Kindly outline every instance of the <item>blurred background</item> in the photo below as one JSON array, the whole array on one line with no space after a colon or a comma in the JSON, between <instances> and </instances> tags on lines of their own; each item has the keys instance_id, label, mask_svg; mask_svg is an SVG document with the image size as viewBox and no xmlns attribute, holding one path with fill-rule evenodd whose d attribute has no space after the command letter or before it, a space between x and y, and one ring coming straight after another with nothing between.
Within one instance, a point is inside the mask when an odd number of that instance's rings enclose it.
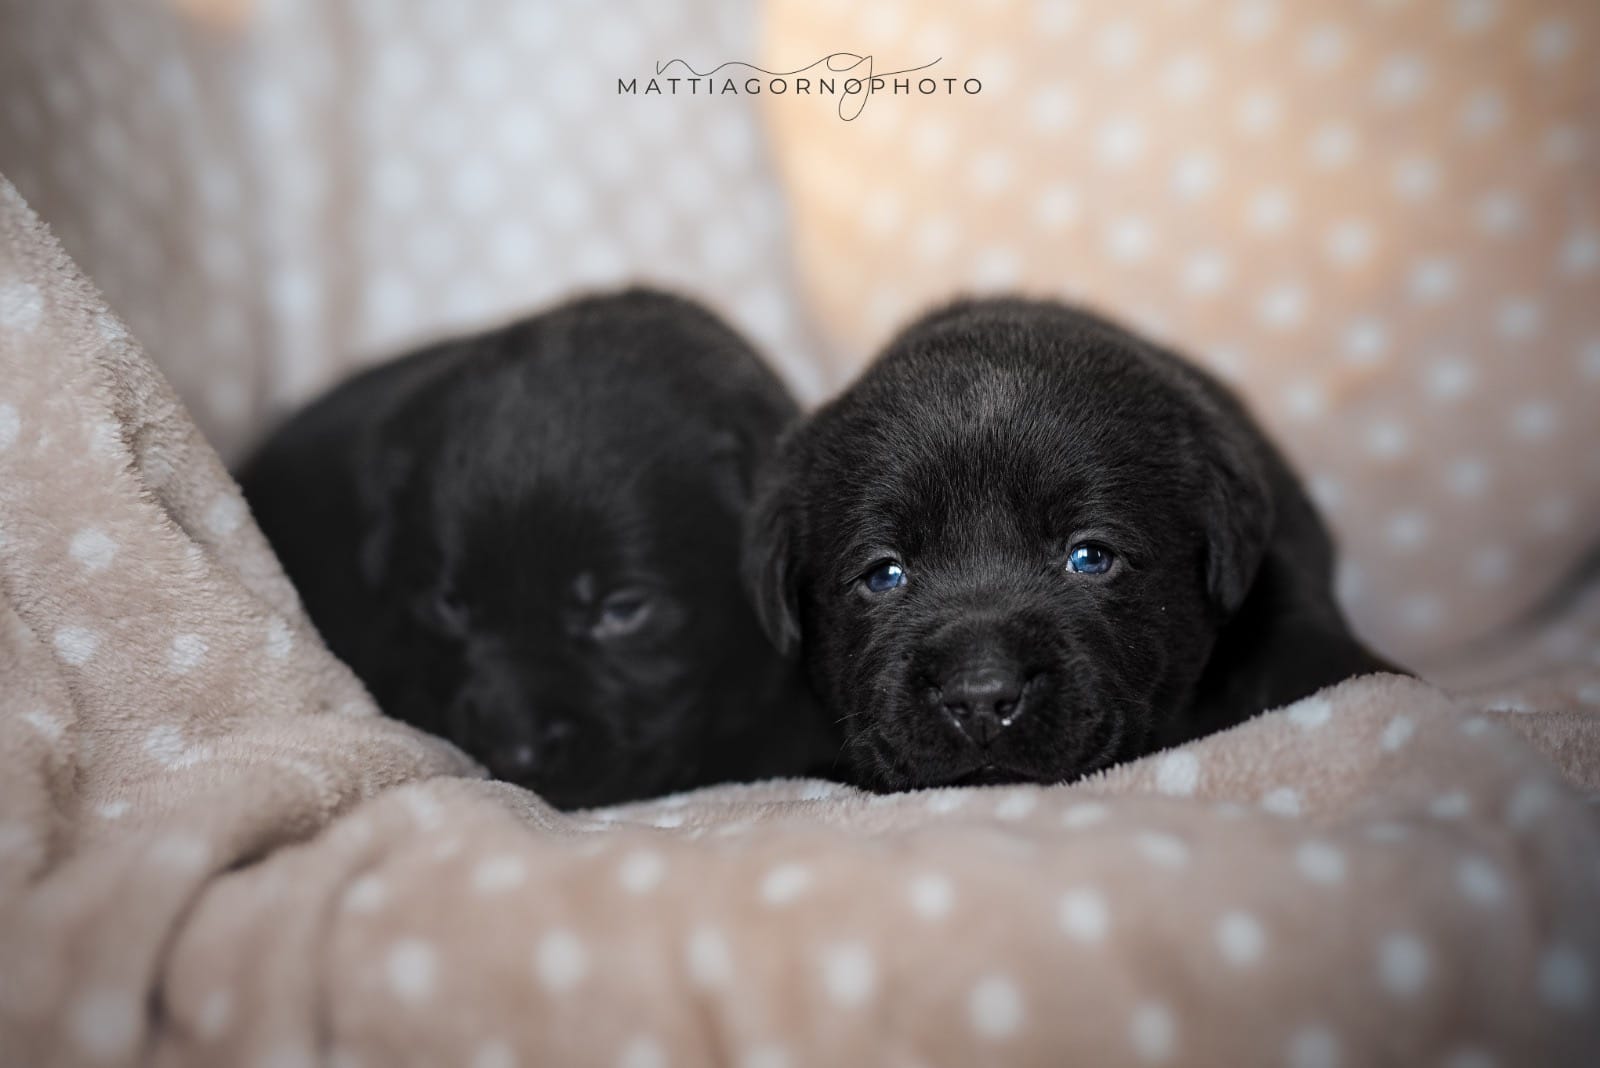
<instances>
[{"instance_id":1,"label":"blurred background","mask_svg":"<svg viewBox=\"0 0 1600 1068\"><path fill-rule=\"evenodd\" d=\"M1360 630L1390 656L1480 682L1494 678L1505 645L1552 668L1600 663L1600 598L1579 585L1600 543L1600 5L1590 0L1002 0L921 2L820 0L350 0L0 0L0 169L40 213L170 378L224 458L235 460L278 418L356 366L441 334L483 327L584 290L648 280L705 299L747 333L808 404L834 393L908 317L957 293L1015 291L1080 300L1176 347L1234 384L1299 467L1342 544L1340 591ZM980 92L876 94L847 122L835 95L619 93L618 78L646 83L660 63L680 58L701 72L735 60L787 72L843 51L871 56L880 72L936 63L926 74L981 81Z\"/></svg>"}]
</instances>

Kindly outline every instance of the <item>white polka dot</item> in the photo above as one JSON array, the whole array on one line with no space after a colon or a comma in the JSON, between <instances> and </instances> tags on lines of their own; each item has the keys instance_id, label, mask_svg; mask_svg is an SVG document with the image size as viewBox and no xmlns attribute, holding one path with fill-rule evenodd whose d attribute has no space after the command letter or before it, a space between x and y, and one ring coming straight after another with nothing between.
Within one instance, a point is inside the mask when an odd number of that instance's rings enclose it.
<instances>
[{"instance_id":1,"label":"white polka dot","mask_svg":"<svg viewBox=\"0 0 1600 1068\"><path fill-rule=\"evenodd\" d=\"M1475 136L1483 136L1503 127L1506 115L1506 105L1504 95L1497 90L1485 88L1474 91L1467 99L1462 108L1460 119L1462 128L1468 133Z\"/></svg>"},{"instance_id":2,"label":"white polka dot","mask_svg":"<svg viewBox=\"0 0 1600 1068\"><path fill-rule=\"evenodd\" d=\"M1560 19L1549 18L1543 20L1531 30L1528 41L1529 52L1537 63L1544 66L1552 66L1561 62L1571 53L1576 36L1568 23Z\"/></svg>"},{"instance_id":3,"label":"white polka dot","mask_svg":"<svg viewBox=\"0 0 1600 1068\"><path fill-rule=\"evenodd\" d=\"M1294 200L1287 190L1276 188L1261 191L1251 198L1246 210L1246 219L1251 228L1261 234L1276 234L1287 228L1294 215Z\"/></svg>"},{"instance_id":4,"label":"white polka dot","mask_svg":"<svg viewBox=\"0 0 1600 1068\"><path fill-rule=\"evenodd\" d=\"M1521 200L1513 194L1505 191L1495 191L1484 196L1478 200L1474 212L1477 225L1480 230L1491 237L1505 237L1524 229L1527 212Z\"/></svg>"},{"instance_id":5,"label":"white polka dot","mask_svg":"<svg viewBox=\"0 0 1600 1068\"><path fill-rule=\"evenodd\" d=\"M1156 787L1160 792L1173 796L1193 796L1198 786L1201 768L1198 758L1189 750L1174 750L1160 757L1156 765Z\"/></svg>"},{"instance_id":6,"label":"white polka dot","mask_svg":"<svg viewBox=\"0 0 1600 1068\"><path fill-rule=\"evenodd\" d=\"M281 619L274 617L268 621L266 639L266 653L272 660L283 660L288 656L292 648L292 635L287 625Z\"/></svg>"},{"instance_id":7,"label":"white polka dot","mask_svg":"<svg viewBox=\"0 0 1600 1068\"><path fill-rule=\"evenodd\" d=\"M34 710L22 715L22 719L35 729L39 734L49 741L54 742L59 740L66 731L66 723L42 710Z\"/></svg>"},{"instance_id":8,"label":"white polka dot","mask_svg":"<svg viewBox=\"0 0 1600 1068\"><path fill-rule=\"evenodd\" d=\"M1434 257L1421 260L1411 268L1408 281L1409 292L1413 300L1419 303L1429 303L1441 301L1453 295L1458 287L1458 269L1454 261L1443 257Z\"/></svg>"},{"instance_id":9,"label":"white polka dot","mask_svg":"<svg viewBox=\"0 0 1600 1068\"><path fill-rule=\"evenodd\" d=\"M1378 955L1378 978L1384 989L1397 997L1410 997L1419 993L1427 981L1431 967L1430 958L1426 947L1416 936L1404 933L1387 935L1380 943Z\"/></svg>"},{"instance_id":10,"label":"white polka dot","mask_svg":"<svg viewBox=\"0 0 1600 1068\"><path fill-rule=\"evenodd\" d=\"M415 1005L424 1002L432 996L435 987L436 955L431 946L417 939L404 939L394 944L388 953L386 971L389 988L398 997Z\"/></svg>"},{"instance_id":11,"label":"white polka dot","mask_svg":"<svg viewBox=\"0 0 1600 1068\"><path fill-rule=\"evenodd\" d=\"M1323 726L1331 719L1333 708L1331 701L1322 697L1313 696L1303 699L1290 707L1287 712L1287 720L1303 730L1314 730Z\"/></svg>"},{"instance_id":12,"label":"white polka dot","mask_svg":"<svg viewBox=\"0 0 1600 1068\"><path fill-rule=\"evenodd\" d=\"M1312 381L1299 381L1288 384L1285 388L1283 398L1284 407L1292 417L1302 422L1317 418L1322 415L1326 408L1327 399L1325 391L1319 382Z\"/></svg>"},{"instance_id":13,"label":"white polka dot","mask_svg":"<svg viewBox=\"0 0 1600 1068\"><path fill-rule=\"evenodd\" d=\"M56 630L53 636L53 645L58 655L67 663L76 666L81 666L94 656L100 644L99 634L85 628L74 626L64 626Z\"/></svg>"},{"instance_id":14,"label":"white polka dot","mask_svg":"<svg viewBox=\"0 0 1600 1068\"><path fill-rule=\"evenodd\" d=\"M1428 807L1430 815L1440 819L1460 819L1471 811L1470 800L1466 793L1459 791L1451 791L1440 795L1432 800Z\"/></svg>"},{"instance_id":15,"label":"white polka dot","mask_svg":"<svg viewBox=\"0 0 1600 1068\"><path fill-rule=\"evenodd\" d=\"M535 951L535 971L541 983L550 991L565 991L575 986L585 978L589 971L589 953L583 942L570 930L553 930L542 937Z\"/></svg>"},{"instance_id":16,"label":"white polka dot","mask_svg":"<svg viewBox=\"0 0 1600 1068\"><path fill-rule=\"evenodd\" d=\"M858 943L846 942L825 947L821 956L823 985L830 999L839 1006L849 1008L860 1007L873 997L877 986L877 968L872 956L865 946Z\"/></svg>"},{"instance_id":17,"label":"white polka dot","mask_svg":"<svg viewBox=\"0 0 1600 1068\"><path fill-rule=\"evenodd\" d=\"M1501 902L1505 896L1504 881L1496 868L1482 857L1471 856L1461 860L1456 869L1456 884L1463 897L1476 904L1488 906Z\"/></svg>"},{"instance_id":18,"label":"white polka dot","mask_svg":"<svg viewBox=\"0 0 1600 1068\"><path fill-rule=\"evenodd\" d=\"M1425 387L1431 398L1442 401L1454 400L1471 390L1477 374L1474 366L1460 359L1451 358L1435 361L1426 369L1424 379Z\"/></svg>"},{"instance_id":19,"label":"white polka dot","mask_svg":"<svg viewBox=\"0 0 1600 1068\"><path fill-rule=\"evenodd\" d=\"M1151 863L1168 868L1178 868L1187 864L1189 857L1189 848L1181 839L1173 835L1161 832L1142 832L1135 837L1135 843L1142 856Z\"/></svg>"},{"instance_id":20,"label":"white polka dot","mask_svg":"<svg viewBox=\"0 0 1600 1068\"><path fill-rule=\"evenodd\" d=\"M0 451L12 446L19 437L20 429L20 419L14 406L8 403L0 403Z\"/></svg>"},{"instance_id":21,"label":"white polka dot","mask_svg":"<svg viewBox=\"0 0 1600 1068\"><path fill-rule=\"evenodd\" d=\"M492 894L503 893L521 885L525 881L527 873L526 864L518 857L510 855L500 855L484 858L474 868L472 874L472 889L481 894Z\"/></svg>"},{"instance_id":22,"label":"white polka dot","mask_svg":"<svg viewBox=\"0 0 1600 1068\"><path fill-rule=\"evenodd\" d=\"M89 527L81 530L70 539L69 553L85 570L91 573L102 569L110 564L118 549L117 543L97 527Z\"/></svg>"},{"instance_id":23,"label":"white polka dot","mask_svg":"<svg viewBox=\"0 0 1600 1068\"><path fill-rule=\"evenodd\" d=\"M96 808L99 815L108 820L119 820L131 810L131 805L126 800L118 800L101 804Z\"/></svg>"},{"instance_id":24,"label":"white polka dot","mask_svg":"<svg viewBox=\"0 0 1600 1068\"><path fill-rule=\"evenodd\" d=\"M1422 200L1430 198L1436 191L1439 181L1439 167L1430 158L1413 156L1399 161L1392 171L1392 185L1396 195L1409 200Z\"/></svg>"},{"instance_id":25,"label":"white polka dot","mask_svg":"<svg viewBox=\"0 0 1600 1068\"><path fill-rule=\"evenodd\" d=\"M1444 1068L1497 1068L1495 1059L1485 1051L1471 1047L1465 1047L1453 1051L1444 1062Z\"/></svg>"},{"instance_id":26,"label":"white polka dot","mask_svg":"<svg viewBox=\"0 0 1600 1068\"><path fill-rule=\"evenodd\" d=\"M1336 25L1324 23L1311 28L1302 40L1300 54L1302 64L1309 69L1316 71L1328 71L1341 64L1347 53L1347 40L1345 32Z\"/></svg>"},{"instance_id":27,"label":"white polka dot","mask_svg":"<svg viewBox=\"0 0 1600 1068\"><path fill-rule=\"evenodd\" d=\"M1142 156L1145 146L1145 132L1137 120L1128 116L1113 116L1101 124L1096 134L1095 143L1096 156L1101 164L1110 168L1121 168L1132 164Z\"/></svg>"},{"instance_id":28,"label":"white polka dot","mask_svg":"<svg viewBox=\"0 0 1600 1068\"><path fill-rule=\"evenodd\" d=\"M1398 106L1412 102L1421 95L1429 79L1427 66L1419 57L1402 54L1387 58L1380 66L1373 88L1375 98L1385 104Z\"/></svg>"},{"instance_id":29,"label":"white polka dot","mask_svg":"<svg viewBox=\"0 0 1600 1068\"><path fill-rule=\"evenodd\" d=\"M1296 849L1296 865L1301 874L1310 881L1327 885L1339 883L1345 879L1346 864L1343 852L1333 845L1318 841L1306 841Z\"/></svg>"},{"instance_id":30,"label":"white polka dot","mask_svg":"<svg viewBox=\"0 0 1600 1068\"><path fill-rule=\"evenodd\" d=\"M1561 1009L1575 1010L1584 1008L1591 996L1591 980L1588 966L1583 957L1576 949L1565 945L1549 947L1541 956L1538 965L1538 989L1541 997L1550 1006Z\"/></svg>"},{"instance_id":31,"label":"white polka dot","mask_svg":"<svg viewBox=\"0 0 1600 1068\"><path fill-rule=\"evenodd\" d=\"M479 1044L475 1050L470 1068L518 1068L519 1061L515 1052L508 1044L500 1040L488 1040Z\"/></svg>"},{"instance_id":32,"label":"white polka dot","mask_svg":"<svg viewBox=\"0 0 1600 1068\"><path fill-rule=\"evenodd\" d=\"M1559 419L1553 406L1545 402L1526 402L1515 407L1512 413L1511 428L1514 435L1525 440L1537 440L1547 438L1555 432L1559 424Z\"/></svg>"},{"instance_id":33,"label":"white polka dot","mask_svg":"<svg viewBox=\"0 0 1600 1068\"><path fill-rule=\"evenodd\" d=\"M1180 156L1174 164L1171 181L1174 193L1183 200L1193 200L1204 196L1216 188L1220 179L1220 163L1215 155L1205 152L1191 152Z\"/></svg>"},{"instance_id":34,"label":"white polka dot","mask_svg":"<svg viewBox=\"0 0 1600 1068\"><path fill-rule=\"evenodd\" d=\"M1186 259L1182 271L1181 282L1185 291L1199 295L1208 295L1220 291L1227 282L1230 274L1230 265L1226 256L1215 250L1202 250L1191 255Z\"/></svg>"},{"instance_id":35,"label":"white polka dot","mask_svg":"<svg viewBox=\"0 0 1600 1068\"><path fill-rule=\"evenodd\" d=\"M790 1068L791 1062L787 1049L774 1044L765 1044L748 1049L738 1061L738 1068Z\"/></svg>"},{"instance_id":36,"label":"white polka dot","mask_svg":"<svg viewBox=\"0 0 1600 1068\"><path fill-rule=\"evenodd\" d=\"M344 908L350 911L360 913L368 913L376 911L388 901L389 895L387 884L378 876L369 874L359 877L350 884L343 897L342 902Z\"/></svg>"},{"instance_id":37,"label":"white polka dot","mask_svg":"<svg viewBox=\"0 0 1600 1068\"><path fill-rule=\"evenodd\" d=\"M629 854L621 862L618 869L618 881L624 889L633 894L645 894L659 886L664 877L666 865L660 854L650 850L640 850Z\"/></svg>"},{"instance_id":38,"label":"white polka dot","mask_svg":"<svg viewBox=\"0 0 1600 1068\"><path fill-rule=\"evenodd\" d=\"M1260 803L1262 809L1274 815L1285 817L1296 817L1302 813L1302 801L1298 791L1289 787L1277 787L1266 792L1262 797Z\"/></svg>"},{"instance_id":39,"label":"white polka dot","mask_svg":"<svg viewBox=\"0 0 1600 1068\"><path fill-rule=\"evenodd\" d=\"M1024 819L1036 808L1038 801L1037 793L1020 790L1007 795L995 808L995 816L1000 819L1013 821Z\"/></svg>"},{"instance_id":40,"label":"white polka dot","mask_svg":"<svg viewBox=\"0 0 1600 1068\"><path fill-rule=\"evenodd\" d=\"M1600 264L1600 236L1592 232L1577 232L1569 235L1562 247L1560 264L1563 272L1570 275L1581 275L1593 273Z\"/></svg>"},{"instance_id":41,"label":"white polka dot","mask_svg":"<svg viewBox=\"0 0 1600 1068\"><path fill-rule=\"evenodd\" d=\"M1263 325L1278 330L1289 330L1300 326L1306 316L1309 299L1303 286L1292 283L1283 283L1272 286L1263 293L1256 304L1256 317Z\"/></svg>"},{"instance_id":42,"label":"white polka dot","mask_svg":"<svg viewBox=\"0 0 1600 1068\"><path fill-rule=\"evenodd\" d=\"M1356 364L1369 365L1380 362L1387 353L1389 346L1388 332L1383 322L1377 318L1365 317L1353 321L1343 334L1342 347L1347 359Z\"/></svg>"},{"instance_id":43,"label":"white polka dot","mask_svg":"<svg viewBox=\"0 0 1600 1068\"><path fill-rule=\"evenodd\" d=\"M141 999L131 992L107 989L92 989L79 996L72 1005L69 1018L72 1036L80 1049L98 1060L127 1057L140 1033L145 1017Z\"/></svg>"},{"instance_id":44,"label":"white polka dot","mask_svg":"<svg viewBox=\"0 0 1600 1068\"><path fill-rule=\"evenodd\" d=\"M779 906L790 904L806 893L812 885L813 877L809 869L799 864L783 864L769 871L763 880L760 894L769 905Z\"/></svg>"},{"instance_id":45,"label":"white polka dot","mask_svg":"<svg viewBox=\"0 0 1600 1068\"><path fill-rule=\"evenodd\" d=\"M174 831L165 834L151 846L149 856L156 862L168 868L186 872L196 872L203 869L211 862L212 851L204 839L196 835Z\"/></svg>"},{"instance_id":46,"label":"white polka dot","mask_svg":"<svg viewBox=\"0 0 1600 1068\"><path fill-rule=\"evenodd\" d=\"M217 537L224 537L234 532L246 520L247 508L241 499L231 493L224 493L216 497L206 511L204 520L208 529Z\"/></svg>"},{"instance_id":47,"label":"white polka dot","mask_svg":"<svg viewBox=\"0 0 1600 1068\"><path fill-rule=\"evenodd\" d=\"M1141 1060L1147 1063L1161 1063L1171 1060L1177 1049L1177 1029L1175 1019L1167 1007L1159 1003L1147 1002L1136 1007L1130 1019L1130 1036L1135 1052Z\"/></svg>"},{"instance_id":48,"label":"white polka dot","mask_svg":"<svg viewBox=\"0 0 1600 1068\"><path fill-rule=\"evenodd\" d=\"M928 811L937 814L945 814L955 811L965 805L968 799L965 792L952 789L932 791L925 802Z\"/></svg>"},{"instance_id":49,"label":"white polka dot","mask_svg":"<svg viewBox=\"0 0 1600 1068\"><path fill-rule=\"evenodd\" d=\"M1005 976L991 975L980 980L973 988L968 999L969 1018L973 1029L980 1037L997 1040L1012 1036L1020 1029L1024 1015L1022 998L1015 984Z\"/></svg>"},{"instance_id":50,"label":"white polka dot","mask_svg":"<svg viewBox=\"0 0 1600 1068\"><path fill-rule=\"evenodd\" d=\"M1543 781L1531 779L1518 785L1508 802L1506 815L1507 821L1515 830L1528 830L1538 822L1554 798L1551 788Z\"/></svg>"},{"instance_id":51,"label":"white polka dot","mask_svg":"<svg viewBox=\"0 0 1600 1068\"><path fill-rule=\"evenodd\" d=\"M1063 932L1081 941L1096 942L1103 940L1109 928L1109 911L1104 899L1098 892L1085 888L1070 890L1061 896L1058 903L1058 921Z\"/></svg>"},{"instance_id":52,"label":"white polka dot","mask_svg":"<svg viewBox=\"0 0 1600 1068\"><path fill-rule=\"evenodd\" d=\"M178 674L185 674L201 663L207 651L207 643L198 634L181 634L174 638L169 649L168 660L170 668Z\"/></svg>"},{"instance_id":53,"label":"white polka dot","mask_svg":"<svg viewBox=\"0 0 1600 1068\"><path fill-rule=\"evenodd\" d=\"M1337 265L1343 267L1354 267L1364 262L1371 256L1375 242L1374 231L1370 225L1359 220L1346 220L1331 227L1326 234L1324 245L1327 256Z\"/></svg>"},{"instance_id":54,"label":"white polka dot","mask_svg":"<svg viewBox=\"0 0 1600 1068\"><path fill-rule=\"evenodd\" d=\"M624 1048L616 1061L617 1068L667 1068L668 1060L666 1053L658 1043L652 1039L644 1037L632 1039Z\"/></svg>"},{"instance_id":55,"label":"white polka dot","mask_svg":"<svg viewBox=\"0 0 1600 1068\"><path fill-rule=\"evenodd\" d=\"M1062 825L1072 829L1081 829L1104 821L1109 816L1109 810L1104 804L1097 802L1080 802L1065 809L1062 814Z\"/></svg>"},{"instance_id":56,"label":"white polka dot","mask_svg":"<svg viewBox=\"0 0 1600 1068\"><path fill-rule=\"evenodd\" d=\"M1147 257L1155 244L1153 229L1145 219L1137 216L1125 216L1111 221L1104 230L1103 240L1107 254L1113 259L1119 262L1129 263L1141 261Z\"/></svg>"},{"instance_id":57,"label":"white polka dot","mask_svg":"<svg viewBox=\"0 0 1600 1068\"><path fill-rule=\"evenodd\" d=\"M949 879L939 875L925 874L911 879L908 888L908 896L912 908L918 916L930 920L942 918L950 912L954 901L954 891Z\"/></svg>"},{"instance_id":58,"label":"white polka dot","mask_svg":"<svg viewBox=\"0 0 1600 1068\"><path fill-rule=\"evenodd\" d=\"M43 295L39 288L31 283L19 281L0 286L0 329L13 330L22 333L28 333L34 330L42 319L44 306Z\"/></svg>"},{"instance_id":59,"label":"white polka dot","mask_svg":"<svg viewBox=\"0 0 1600 1068\"><path fill-rule=\"evenodd\" d=\"M1259 960L1265 948L1265 933L1259 921L1250 913L1243 911L1232 911L1223 915L1218 922L1215 935L1218 948L1226 961L1235 966L1245 966L1253 964Z\"/></svg>"},{"instance_id":60,"label":"white polka dot","mask_svg":"<svg viewBox=\"0 0 1600 1068\"><path fill-rule=\"evenodd\" d=\"M1371 841L1391 844L1404 841L1409 838L1409 830L1404 825L1386 821L1380 821L1367 826L1364 831L1366 837Z\"/></svg>"},{"instance_id":61,"label":"white polka dot","mask_svg":"<svg viewBox=\"0 0 1600 1068\"><path fill-rule=\"evenodd\" d=\"M1498 0L1453 0L1452 24L1459 31L1465 33L1473 33L1485 28L1494 22L1498 15Z\"/></svg>"},{"instance_id":62,"label":"white polka dot","mask_svg":"<svg viewBox=\"0 0 1600 1068\"><path fill-rule=\"evenodd\" d=\"M1385 528L1386 542L1395 550L1405 552L1416 550L1426 544L1429 534L1429 524L1426 516L1414 510L1405 510L1390 517Z\"/></svg>"},{"instance_id":63,"label":"white polka dot","mask_svg":"<svg viewBox=\"0 0 1600 1068\"><path fill-rule=\"evenodd\" d=\"M1246 93L1239 99L1234 112L1235 120L1242 131L1250 135L1261 136L1273 131L1278 125L1284 110L1282 101L1277 94L1268 89L1255 89Z\"/></svg>"},{"instance_id":64,"label":"white polka dot","mask_svg":"<svg viewBox=\"0 0 1600 1068\"><path fill-rule=\"evenodd\" d=\"M1340 1068L1341 1054L1339 1043L1333 1034L1325 1028L1318 1026L1307 1026L1296 1031L1291 1037L1287 1052L1287 1062L1290 1068Z\"/></svg>"},{"instance_id":65,"label":"white polka dot","mask_svg":"<svg viewBox=\"0 0 1600 1068\"><path fill-rule=\"evenodd\" d=\"M1163 84L1167 92L1181 100L1193 100L1206 92L1213 80L1211 66L1203 55L1191 52L1177 56L1165 67L1162 77Z\"/></svg>"},{"instance_id":66,"label":"white polka dot","mask_svg":"<svg viewBox=\"0 0 1600 1068\"><path fill-rule=\"evenodd\" d=\"M233 1018L234 1000L230 991L217 989L208 993L200 1005L196 1017L196 1027L200 1037L213 1041L222 1036L231 1024Z\"/></svg>"},{"instance_id":67,"label":"white polka dot","mask_svg":"<svg viewBox=\"0 0 1600 1068\"><path fill-rule=\"evenodd\" d=\"M733 977L733 966L730 946L720 931L714 928L702 926L695 929L691 932L686 943L685 956L689 976L695 985L706 989L723 987L729 984Z\"/></svg>"},{"instance_id":68,"label":"white polka dot","mask_svg":"<svg viewBox=\"0 0 1600 1068\"><path fill-rule=\"evenodd\" d=\"M1074 124L1078 115L1078 105L1071 92L1063 86L1051 84L1034 93L1029 102L1030 117L1035 128L1045 132L1055 132L1065 129Z\"/></svg>"},{"instance_id":69,"label":"white polka dot","mask_svg":"<svg viewBox=\"0 0 1600 1068\"><path fill-rule=\"evenodd\" d=\"M1319 127L1312 136L1309 147L1309 152L1314 165L1324 169L1334 169L1348 164L1356 154L1358 143L1356 132L1347 123L1326 123Z\"/></svg>"},{"instance_id":70,"label":"white polka dot","mask_svg":"<svg viewBox=\"0 0 1600 1068\"><path fill-rule=\"evenodd\" d=\"M1405 428L1392 422L1376 422L1369 426L1365 435L1365 446L1368 453L1373 457L1386 460L1398 458L1408 452L1410 447L1410 438Z\"/></svg>"}]
</instances>

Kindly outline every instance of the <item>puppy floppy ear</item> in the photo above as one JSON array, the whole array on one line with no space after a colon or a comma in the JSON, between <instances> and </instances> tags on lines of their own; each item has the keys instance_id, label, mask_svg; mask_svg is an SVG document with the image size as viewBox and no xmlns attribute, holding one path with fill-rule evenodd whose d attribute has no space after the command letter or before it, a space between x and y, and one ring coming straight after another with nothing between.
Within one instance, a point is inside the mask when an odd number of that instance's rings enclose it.
<instances>
[{"instance_id":1,"label":"puppy floppy ear","mask_svg":"<svg viewBox=\"0 0 1600 1068\"><path fill-rule=\"evenodd\" d=\"M1207 474L1209 482L1205 495L1206 552L1205 563L1207 591L1214 606L1225 616L1231 616L1243 603L1259 571L1275 520L1273 502L1264 463L1247 442L1222 417L1213 420Z\"/></svg>"},{"instance_id":2,"label":"puppy floppy ear","mask_svg":"<svg viewBox=\"0 0 1600 1068\"><path fill-rule=\"evenodd\" d=\"M781 456L758 481L754 502L746 513L744 524L741 567L744 582L759 621L770 640L781 655L790 656L797 650L800 638L799 592L795 561L798 537L796 504L789 476Z\"/></svg>"}]
</instances>

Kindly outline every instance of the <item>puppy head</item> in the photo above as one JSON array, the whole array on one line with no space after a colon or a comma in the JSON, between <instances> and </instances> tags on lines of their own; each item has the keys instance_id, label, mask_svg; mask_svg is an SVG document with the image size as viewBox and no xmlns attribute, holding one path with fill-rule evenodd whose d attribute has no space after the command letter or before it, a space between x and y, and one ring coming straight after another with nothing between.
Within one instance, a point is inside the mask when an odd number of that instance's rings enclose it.
<instances>
[{"instance_id":1,"label":"puppy head","mask_svg":"<svg viewBox=\"0 0 1600 1068\"><path fill-rule=\"evenodd\" d=\"M496 776L526 785L560 807L602 804L663 792L692 780L707 750L732 721L759 706L784 665L763 637L737 576L740 517L748 502L751 472L793 410L781 387L731 331L694 306L658 295L636 293L572 305L495 338L464 372L421 399L390 429L395 440L425 443L385 508L388 580L417 592L409 611L436 651L427 702L441 710L433 727L485 763Z\"/></svg>"},{"instance_id":2,"label":"puppy head","mask_svg":"<svg viewBox=\"0 0 1600 1068\"><path fill-rule=\"evenodd\" d=\"M787 439L747 524L746 576L774 642L801 647L814 687L844 727L850 760L865 783L890 788L984 781L1057 781L1073 778L1140 751L1188 702L1219 628L1241 603L1259 564L1272 517L1263 473L1225 393L1188 367L1106 323L1055 305L1007 301L960 304L910 327L860 381Z\"/></svg>"}]
</instances>

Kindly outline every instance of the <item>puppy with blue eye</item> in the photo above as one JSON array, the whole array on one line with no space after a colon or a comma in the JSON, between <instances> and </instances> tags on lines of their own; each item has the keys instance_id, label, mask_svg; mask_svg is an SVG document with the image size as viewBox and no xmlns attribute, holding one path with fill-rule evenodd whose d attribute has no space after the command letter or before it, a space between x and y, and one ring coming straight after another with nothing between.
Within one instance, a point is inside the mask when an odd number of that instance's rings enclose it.
<instances>
[{"instance_id":1,"label":"puppy with blue eye","mask_svg":"<svg viewBox=\"0 0 1600 1068\"><path fill-rule=\"evenodd\" d=\"M749 517L746 575L775 643L799 653L816 695L844 729L851 773L862 785L882 789L1010 781L1059 782L1231 725L1353 675L1394 669L1354 639L1331 593L1331 540L1286 462L1227 389L1182 359L1103 320L1059 304L1006 299L956 303L907 328L855 385L788 435Z\"/></svg>"},{"instance_id":2,"label":"puppy with blue eye","mask_svg":"<svg viewBox=\"0 0 1600 1068\"><path fill-rule=\"evenodd\" d=\"M501 778L526 785L560 808L608 804L723 780L798 774L832 762L838 741L817 725L796 672L767 642L739 581L740 524L755 473L797 408L746 342L704 308L666 294L637 290L577 301L488 333L438 344L356 376L293 418L271 438L240 476L246 496L323 638L365 682L384 712L454 741Z\"/></svg>"}]
</instances>

